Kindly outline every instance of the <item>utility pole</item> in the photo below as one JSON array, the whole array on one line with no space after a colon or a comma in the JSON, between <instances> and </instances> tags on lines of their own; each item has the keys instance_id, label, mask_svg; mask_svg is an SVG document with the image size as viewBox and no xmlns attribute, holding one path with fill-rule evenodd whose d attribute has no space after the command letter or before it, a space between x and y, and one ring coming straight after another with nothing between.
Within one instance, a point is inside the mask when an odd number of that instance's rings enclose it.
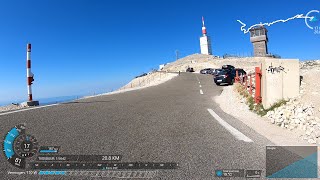
<instances>
[{"instance_id":1,"label":"utility pole","mask_svg":"<svg viewBox=\"0 0 320 180\"><path fill-rule=\"evenodd\" d=\"M180 59L179 58L179 51L177 49L175 52L176 56L176 60Z\"/></svg>"}]
</instances>

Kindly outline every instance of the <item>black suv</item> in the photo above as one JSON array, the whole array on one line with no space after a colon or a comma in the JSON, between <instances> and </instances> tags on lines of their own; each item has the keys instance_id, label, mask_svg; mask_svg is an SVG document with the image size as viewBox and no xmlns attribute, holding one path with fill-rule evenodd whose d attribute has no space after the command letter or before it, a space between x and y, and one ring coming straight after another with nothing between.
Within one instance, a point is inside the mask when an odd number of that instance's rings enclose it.
<instances>
[{"instance_id":1,"label":"black suv","mask_svg":"<svg viewBox=\"0 0 320 180\"><path fill-rule=\"evenodd\" d=\"M234 83L235 73L236 75L235 70L236 69L223 69L223 70L218 73L218 74L214 76L214 83L215 81L216 85L221 85L219 84L226 83L232 85Z\"/></svg>"},{"instance_id":2,"label":"black suv","mask_svg":"<svg viewBox=\"0 0 320 180\"><path fill-rule=\"evenodd\" d=\"M220 72L224 70L221 69L214 69L216 70L212 71L211 75L215 76L216 75Z\"/></svg>"},{"instance_id":3,"label":"black suv","mask_svg":"<svg viewBox=\"0 0 320 180\"><path fill-rule=\"evenodd\" d=\"M222 69L227 70L231 70L235 69L235 67L231 65L224 65L223 64Z\"/></svg>"}]
</instances>

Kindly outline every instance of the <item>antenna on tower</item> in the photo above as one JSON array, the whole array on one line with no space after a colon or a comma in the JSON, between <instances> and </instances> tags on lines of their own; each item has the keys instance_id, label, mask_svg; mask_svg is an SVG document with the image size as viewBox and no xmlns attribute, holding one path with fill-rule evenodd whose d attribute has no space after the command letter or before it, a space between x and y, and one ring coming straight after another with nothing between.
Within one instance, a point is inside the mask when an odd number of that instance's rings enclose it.
<instances>
[{"instance_id":1,"label":"antenna on tower","mask_svg":"<svg viewBox=\"0 0 320 180\"><path fill-rule=\"evenodd\" d=\"M202 15L202 21L203 27L205 27L204 18Z\"/></svg>"},{"instance_id":2,"label":"antenna on tower","mask_svg":"<svg viewBox=\"0 0 320 180\"><path fill-rule=\"evenodd\" d=\"M176 55L176 60L180 59L179 58L179 51L177 50L175 51Z\"/></svg>"}]
</instances>

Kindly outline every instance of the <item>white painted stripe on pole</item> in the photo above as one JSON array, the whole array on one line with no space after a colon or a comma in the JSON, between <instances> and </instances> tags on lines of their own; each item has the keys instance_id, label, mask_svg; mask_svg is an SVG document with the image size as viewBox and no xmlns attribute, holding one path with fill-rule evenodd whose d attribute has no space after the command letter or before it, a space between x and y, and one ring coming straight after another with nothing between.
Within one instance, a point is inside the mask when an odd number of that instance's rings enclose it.
<instances>
[{"instance_id":1,"label":"white painted stripe on pole","mask_svg":"<svg viewBox=\"0 0 320 180\"><path fill-rule=\"evenodd\" d=\"M37 109L48 107L59 105L60 104L53 104L49 105L41 106L30 108L22 109L14 111L7 112L3 113L0 113L0 116L11 114L19 112L27 111Z\"/></svg>"},{"instance_id":2,"label":"white painted stripe on pole","mask_svg":"<svg viewBox=\"0 0 320 180\"><path fill-rule=\"evenodd\" d=\"M28 85L28 95L32 94L32 90L31 85Z\"/></svg>"},{"instance_id":3,"label":"white painted stripe on pole","mask_svg":"<svg viewBox=\"0 0 320 180\"><path fill-rule=\"evenodd\" d=\"M27 52L27 60L31 60L31 52Z\"/></svg>"},{"instance_id":4,"label":"white painted stripe on pole","mask_svg":"<svg viewBox=\"0 0 320 180\"><path fill-rule=\"evenodd\" d=\"M203 85L199 85L200 89L202 86Z\"/></svg>"},{"instance_id":5,"label":"white painted stripe on pole","mask_svg":"<svg viewBox=\"0 0 320 180\"><path fill-rule=\"evenodd\" d=\"M31 69L29 68L27 68L27 77L32 77Z\"/></svg>"},{"instance_id":6,"label":"white painted stripe on pole","mask_svg":"<svg viewBox=\"0 0 320 180\"><path fill-rule=\"evenodd\" d=\"M200 90L200 94L203 95L204 94L201 88Z\"/></svg>"},{"instance_id":7,"label":"white painted stripe on pole","mask_svg":"<svg viewBox=\"0 0 320 180\"><path fill-rule=\"evenodd\" d=\"M208 111L219 123L220 124L233 135L236 139L241 140L247 142L253 142L252 140L236 129L230 125L221 118L211 109L207 109Z\"/></svg>"}]
</instances>

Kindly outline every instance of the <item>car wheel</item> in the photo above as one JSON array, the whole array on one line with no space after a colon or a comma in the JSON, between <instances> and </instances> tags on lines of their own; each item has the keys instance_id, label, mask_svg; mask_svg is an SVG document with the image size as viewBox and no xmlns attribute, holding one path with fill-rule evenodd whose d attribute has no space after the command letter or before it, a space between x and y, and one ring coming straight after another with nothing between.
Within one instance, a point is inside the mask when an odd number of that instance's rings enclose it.
<instances>
[{"instance_id":1,"label":"car wheel","mask_svg":"<svg viewBox=\"0 0 320 180\"><path fill-rule=\"evenodd\" d=\"M221 83L216 83L217 86L221 85L219 84Z\"/></svg>"},{"instance_id":2,"label":"car wheel","mask_svg":"<svg viewBox=\"0 0 320 180\"><path fill-rule=\"evenodd\" d=\"M230 85L233 85L234 83L234 79L232 79Z\"/></svg>"}]
</instances>

